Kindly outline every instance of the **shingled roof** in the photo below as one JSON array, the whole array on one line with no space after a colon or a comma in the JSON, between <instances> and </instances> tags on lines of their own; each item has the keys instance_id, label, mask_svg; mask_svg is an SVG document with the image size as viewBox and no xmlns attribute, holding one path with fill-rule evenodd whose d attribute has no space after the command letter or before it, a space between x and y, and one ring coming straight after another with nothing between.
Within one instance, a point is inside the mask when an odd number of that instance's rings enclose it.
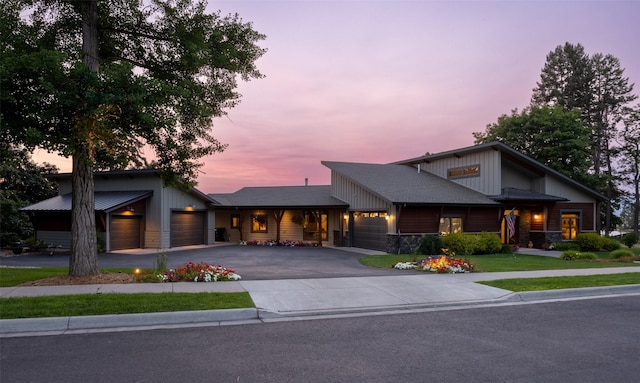
<instances>
[{"instance_id":1,"label":"shingled roof","mask_svg":"<svg viewBox=\"0 0 640 383\"><path fill-rule=\"evenodd\" d=\"M94 193L95 202L94 206L96 211L103 211L108 212L119 208L123 206L146 198L152 195L152 191L144 190L142 191L98 191ZM72 207L72 195L70 193L54 197L19 209L25 211L71 211Z\"/></svg>"},{"instance_id":2,"label":"shingled roof","mask_svg":"<svg viewBox=\"0 0 640 383\"><path fill-rule=\"evenodd\" d=\"M488 198L483 194L437 176L425 171L420 171L412 166L392 164L378 164L324 161L321 163L334 171L350 179L373 194L391 203L453 205L498 205L498 203Z\"/></svg>"},{"instance_id":3,"label":"shingled roof","mask_svg":"<svg viewBox=\"0 0 640 383\"><path fill-rule=\"evenodd\" d=\"M284 186L262 187L246 187L241 189L234 193L220 194L209 194L209 197L217 202L216 207L222 207L263 208L297 208L320 207L331 208L329 207L343 208L348 207L348 204L338 199L331 196L331 187L328 185L314 186Z\"/></svg>"}]
</instances>

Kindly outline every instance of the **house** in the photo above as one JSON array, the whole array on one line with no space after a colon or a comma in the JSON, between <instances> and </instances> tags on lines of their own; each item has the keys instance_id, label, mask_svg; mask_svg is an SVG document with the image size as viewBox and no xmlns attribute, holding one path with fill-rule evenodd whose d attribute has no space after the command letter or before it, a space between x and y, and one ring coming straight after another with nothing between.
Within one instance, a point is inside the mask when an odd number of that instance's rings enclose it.
<instances>
[{"instance_id":1,"label":"house","mask_svg":"<svg viewBox=\"0 0 640 383\"><path fill-rule=\"evenodd\" d=\"M188 193L163 186L159 175L154 169L95 173L96 218L98 229L104 236L107 251L130 248L163 248L219 242L262 241L302 241L379 250L390 253L411 252L419 245L423 235L445 235L451 233L495 233L505 243L543 247L545 243L573 240L580 232L599 232L599 207L606 197L500 142L493 142L385 164L322 161L331 172L331 185L316 186L246 187L232 193L206 195L194 188ZM55 176L60 185L60 196L23 208L34 213L37 238L50 243L68 245L70 241L70 174Z\"/></svg>"},{"instance_id":2,"label":"house","mask_svg":"<svg viewBox=\"0 0 640 383\"><path fill-rule=\"evenodd\" d=\"M96 224L99 238L104 244L104 251L140 248L165 248L201 244L212 244L214 240L214 214L213 203L208 196L194 188L188 193L164 185L157 170L137 170L98 172L94 173ZM59 196L20 209L32 213L37 240L65 248L71 248L71 174L59 174L51 177L59 184Z\"/></svg>"},{"instance_id":3,"label":"house","mask_svg":"<svg viewBox=\"0 0 640 383\"><path fill-rule=\"evenodd\" d=\"M332 196L330 192L330 186L306 186L265 187L245 187L234 193L224 194L209 194L210 198L215 201L216 215L216 226L218 233L218 239L234 242L245 241L266 241L273 240L302 241L314 243L325 242L341 246L346 229L343 218L348 207L346 203ZM221 237L220 232L227 233Z\"/></svg>"},{"instance_id":4,"label":"house","mask_svg":"<svg viewBox=\"0 0 640 383\"><path fill-rule=\"evenodd\" d=\"M431 154L390 164L378 164L323 161L323 165L331 170L331 186L244 188L235 193L209 195L216 203L216 227L226 230L230 241L279 239L298 240L312 240L317 238L317 222L321 222L322 240L330 243L384 251L392 253L413 251L425 234L440 235L456 232L474 233L489 232L500 236L502 242L542 247L546 243L573 240L579 232L598 232L599 204L607 199L600 194L500 142L494 142L435 154ZM323 212L317 219L313 212Z\"/></svg>"}]
</instances>

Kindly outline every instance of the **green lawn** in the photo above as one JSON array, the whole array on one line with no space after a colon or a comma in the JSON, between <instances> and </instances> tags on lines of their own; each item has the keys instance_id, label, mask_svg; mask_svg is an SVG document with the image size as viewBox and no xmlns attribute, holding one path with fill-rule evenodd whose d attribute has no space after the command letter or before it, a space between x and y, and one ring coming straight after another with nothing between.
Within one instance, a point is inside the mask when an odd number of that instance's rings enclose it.
<instances>
[{"instance_id":1,"label":"green lawn","mask_svg":"<svg viewBox=\"0 0 640 383\"><path fill-rule=\"evenodd\" d=\"M640 264L628 262L614 262L607 259L600 259L597 261L581 260L567 261L556 258L515 253L513 254L498 254L456 257L468 259L476 265L476 270L487 272L520 271L543 270L566 269L598 268L607 267L640 267ZM419 260L425 256L406 255L371 255L360 258L361 263L368 266L381 268L392 267L396 263L402 261L410 261Z\"/></svg>"},{"instance_id":2,"label":"green lawn","mask_svg":"<svg viewBox=\"0 0 640 383\"><path fill-rule=\"evenodd\" d=\"M506 279L491 281L483 281L478 283L517 292L574 288L611 286L633 284L640 284L640 272L632 272L631 273L613 274L584 276L550 277L519 279Z\"/></svg>"},{"instance_id":3,"label":"green lawn","mask_svg":"<svg viewBox=\"0 0 640 383\"><path fill-rule=\"evenodd\" d=\"M255 307L248 293L243 292L235 293L155 293L133 294L90 294L59 296L24 297L4 298L1 301L0 319L28 318L118 314L163 312L247 308Z\"/></svg>"}]
</instances>

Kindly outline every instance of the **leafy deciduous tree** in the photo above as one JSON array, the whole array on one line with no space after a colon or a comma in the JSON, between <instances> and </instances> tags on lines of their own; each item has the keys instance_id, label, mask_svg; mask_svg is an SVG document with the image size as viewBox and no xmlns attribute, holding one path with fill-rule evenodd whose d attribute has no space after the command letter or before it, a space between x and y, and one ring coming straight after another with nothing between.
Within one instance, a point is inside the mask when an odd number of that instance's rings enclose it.
<instances>
[{"instance_id":1,"label":"leafy deciduous tree","mask_svg":"<svg viewBox=\"0 0 640 383\"><path fill-rule=\"evenodd\" d=\"M20 208L32 203L55 196L57 192L57 186L46 177L47 174L57 174L57 167L46 163L41 165L34 163L26 149L18 149L3 141L0 145L0 243L4 245L31 236L33 231L29 218L25 213L19 211Z\"/></svg>"},{"instance_id":2,"label":"leafy deciduous tree","mask_svg":"<svg viewBox=\"0 0 640 383\"><path fill-rule=\"evenodd\" d=\"M589 179L587 173L589 166L589 129L585 127L578 112L574 110L564 112L560 106L551 107L547 106L531 106L520 112L514 110L511 115L503 115L499 117L497 123L489 124L484 132L473 132L476 144L496 141L500 141L554 169L572 178L591 185L594 181Z\"/></svg>"},{"instance_id":3,"label":"leafy deciduous tree","mask_svg":"<svg viewBox=\"0 0 640 383\"><path fill-rule=\"evenodd\" d=\"M93 170L122 168L144 162L142 147L150 148L156 156L156 164L166 183L187 188L193 186L202 157L224 150L225 146L211 135L212 120L239 102L240 96L236 91L238 77L246 81L262 77L254 62L266 52L256 44L265 37L235 15L206 14L204 1L174 0L6 0L0 3L0 28L3 38L0 42L0 101L3 105L0 115L2 133L12 143L58 152L73 159L72 184L73 190L71 275L98 274L93 205Z\"/></svg>"}]
</instances>

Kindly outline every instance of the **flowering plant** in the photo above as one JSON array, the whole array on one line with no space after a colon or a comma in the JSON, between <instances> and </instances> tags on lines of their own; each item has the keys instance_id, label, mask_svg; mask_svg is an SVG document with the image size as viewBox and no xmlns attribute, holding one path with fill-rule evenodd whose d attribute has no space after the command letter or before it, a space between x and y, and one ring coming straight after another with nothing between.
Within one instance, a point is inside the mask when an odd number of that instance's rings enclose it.
<instances>
[{"instance_id":1,"label":"flowering plant","mask_svg":"<svg viewBox=\"0 0 640 383\"><path fill-rule=\"evenodd\" d=\"M412 269L423 271L439 273L467 273L475 270L475 265L466 259L457 259L444 255L437 258L426 258L418 262L399 262L394 265L394 268L403 270Z\"/></svg>"},{"instance_id":2,"label":"flowering plant","mask_svg":"<svg viewBox=\"0 0 640 383\"><path fill-rule=\"evenodd\" d=\"M211 265L203 262L199 263L188 262L181 267L165 270L156 275L157 279L162 282L179 282L183 281L206 282L227 281L232 280L236 281L242 278L241 276L235 273L234 269L228 269L218 265Z\"/></svg>"},{"instance_id":3,"label":"flowering plant","mask_svg":"<svg viewBox=\"0 0 640 383\"><path fill-rule=\"evenodd\" d=\"M413 269L415 269L417 266L416 262L399 262L394 265L394 268L402 270Z\"/></svg>"},{"instance_id":4,"label":"flowering plant","mask_svg":"<svg viewBox=\"0 0 640 383\"><path fill-rule=\"evenodd\" d=\"M312 246L312 244L308 242L297 240L282 240L278 241L274 240L253 240L251 241L240 241L239 245L265 246L276 246L297 247L295 246L301 247Z\"/></svg>"},{"instance_id":5,"label":"flowering plant","mask_svg":"<svg viewBox=\"0 0 640 383\"><path fill-rule=\"evenodd\" d=\"M475 267L468 259L452 258L446 256L442 256L438 258L428 258L424 259L418 264L417 269L423 271L439 273L465 273L474 271Z\"/></svg>"}]
</instances>

